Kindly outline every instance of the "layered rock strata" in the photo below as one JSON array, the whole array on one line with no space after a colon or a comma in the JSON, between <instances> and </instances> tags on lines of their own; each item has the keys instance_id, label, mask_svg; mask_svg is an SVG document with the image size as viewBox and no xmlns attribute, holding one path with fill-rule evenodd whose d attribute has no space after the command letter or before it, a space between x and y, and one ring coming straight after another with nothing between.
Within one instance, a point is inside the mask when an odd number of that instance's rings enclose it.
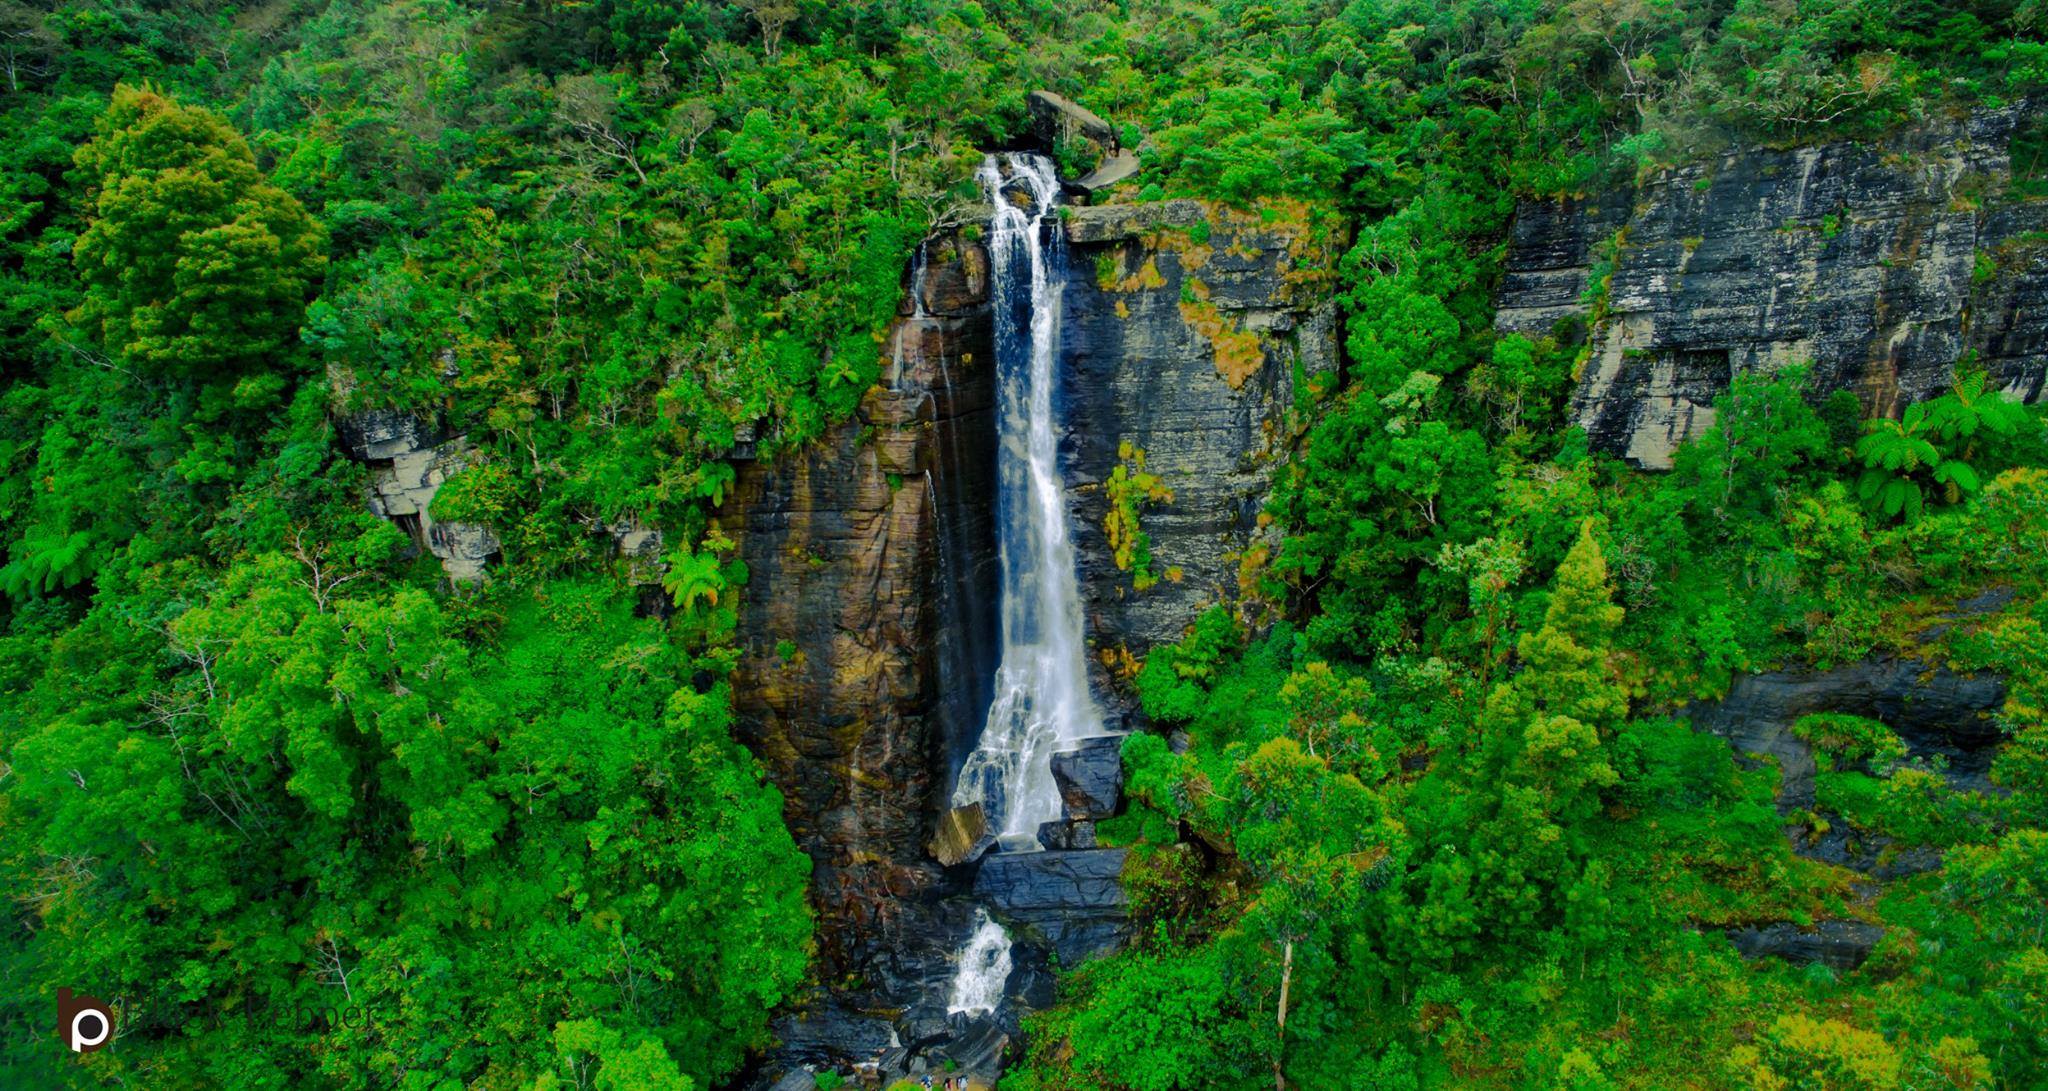
<instances>
[{"instance_id":1,"label":"layered rock strata","mask_svg":"<svg viewBox=\"0 0 2048 1091\"><path fill-rule=\"evenodd\" d=\"M1064 464L1076 512L1072 523L1091 635L1106 662L1127 664L1158 642L1175 640L1205 605L1236 597L1240 557L1259 540L1258 516L1268 490L1272 465L1290 438L1289 412L1305 395L1303 383L1334 380L1339 360L1336 309L1330 292L1338 240L1297 206L1250 214L1178 200L1073 209L1066 222L1070 253L1061 348L1068 441ZM1103 485L1138 452L1164 492L1139 503L1138 528L1149 538L1154 584L1139 591L1135 572L1120 568L1105 523L1114 499Z\"/></svg>"},{"instance_id":2,"label":"layered rock strata","mask_svg":"<svg viewBox=\"0 0 2048 1091\"><path fill-rule=\"evenodd\" d=\"M1114 948L1125 938L1121 849L1101 847L1095 824L1120 808L1118 738L1086 739L1054 761L1063 813L1041 831L1042 853L994 853L984 814L951 805L952 782L987 717L997 650L995 357L986 254L973 227L928 243L913 270L882 378L852 419L804 450L745 465L720 518L751 572L740 601L739 730L784 793L791 830L813 860L824 990L777 1026L782 1046L761 1076L777 1078L791 1066L876 1064L883 1073L915 1072L949 1059L969 1071L992 1072L1023 1010L1052 1000L1052 964L1070 965ZM1235 595L1239 552L1255 545L1271 460L1288 441L1288 412L1312 376L1335 376L1337 331L1328 289L1331 241L1294 208L1262 216L1168 202L1070 210L1058 366L1061 455L1099 694L1117 726L1131 726L1113 665L1181 632L1203 606ZM989 1018L947 1014L956 954L980 908L1003 924L1014 940L1007 1009ZM1108 481L1126 448L1143 451L1165 490L1139 513L1162 579L1140 592L1107 541Z\"/></svg>"},{"instance_id":3,"label":"layered rock strata","mask_svg":"<svg viewBox=\"0 0 2048 1091\"><path fill-rule=\"evenodd\" d=\"M742 735L784 793L791 830L813 863L823 960L829 977L860 972L905 941L902 904L941 887L944 871L927 853L950 786L949 771L976 739L993 672L996 551L989 498L994 488L993 362L985 253L978 244L955 238L932 243L891 338L885 372L854 415L815 444L775 460L744 464L720 518L750 570L739 610L741 658L734 683Z\"/></svg>"},{"instance_id":4,"label":"layered rock strata","mask_svg":"<svg viewBox=\"0 0 2048 1091\"><path fill-rule=\"evenodd\" d=\"M1971 353L1998 386L2030 401L2040 400L2048 367L2048 329L2036 317L2048 300L2048 204L2023 197L2014 186L2008 150L2016 126L2040 124L2031 111L2016 108L1927 123L1879 143L1843 142L1788 149L1745 149L1656 175L1637 187L1587 198L1525 202L1516 214L1497 300L1500 333L1588 340L1572 402L1572 420L1587 430L1594 447L1648 468L1668 468L1674 447L1711 427L1714 400L1740 374L1809 363L1817 391L1854 390L1868 413L1881 414L1946 391L1959 358Z\"/></svg>"}]
</instances>

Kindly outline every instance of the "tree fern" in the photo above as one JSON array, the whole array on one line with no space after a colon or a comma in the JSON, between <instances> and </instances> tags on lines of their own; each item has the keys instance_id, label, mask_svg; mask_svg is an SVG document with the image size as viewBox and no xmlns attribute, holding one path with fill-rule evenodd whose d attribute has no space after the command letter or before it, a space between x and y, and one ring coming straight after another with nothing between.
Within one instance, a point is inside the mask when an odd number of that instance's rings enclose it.
<instances>
[{"instance_id":1,"label":"tree fern","mask_svg":"<svg viewBox=\"0 0 2048 1091\"><path fill-rule=\"evenodd\" d=\"M2026 408L2002 391L1989 390L1985 371L1963 364L1949 393L1908 407L1898 421L1880 417L1866 423L1866 433L1857 443L1856 452L1866 467L1857 489L1865 505L1887 517L1916 520L1924 507L1924 481L1940 487L1942 500L1952 504L1982 490L1982 476L1971 463L1978 457L1976 438L1982 433L2011 436L2025 420Z\"/></svg>"}]
</instances>

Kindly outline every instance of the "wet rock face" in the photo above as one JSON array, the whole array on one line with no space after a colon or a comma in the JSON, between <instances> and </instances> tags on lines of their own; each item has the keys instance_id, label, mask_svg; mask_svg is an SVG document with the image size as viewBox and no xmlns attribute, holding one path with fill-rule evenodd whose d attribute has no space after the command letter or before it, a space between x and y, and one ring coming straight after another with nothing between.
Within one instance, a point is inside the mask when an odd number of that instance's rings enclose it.
<instances>
[{"instance_id":1,"label":"wet rock face","mask_svg":"<svg viewBox=\"0 0 2048 1091\"><path fill-rule=\"evenodd\" d=\"M983 805L978 801L946 810L940 818L928 851L942 866L953 867L974 860L997 843L997 837L988 827Z\"/></svg>"},{"instance_id":2,"label":"wet rock face","mask_svg":"<svg viewBox=\"0 0 2048 1091\"><path fill-rule=\"evenodd\" d=\"M999 1013L969 1015L947 1011L955 973L957 948L974 926L974 904L964 896L933 902L903 902L905 940L872 962L868 970L878 977L862 990L815 995L804 1009L786 1014L775 1023L776 1051L759 1070L741 1084L766 1091L789 1073L805 1066L874 1075L880 1087L901 1076L949 1068L978 1076L984 1084L992 1082L1008 1058L1007 1047L1020 1037L1020 1010L1015 1002ZM1014 961L1006 992L1013 1000L1032 1007L1048 1007L1055 998L1054 972L1044 947L1020 944L1012 952Z\"/></svg>"},{"instance_id":3,"label":"wet rock face","mask_svg":"<svg viewBox=\"0 0 2048 1091\"><path fill-rule=\"evenodd\" d=\"M1574 422L1586 429L1595 447L1649 468L1668 468L1673 448L1712 425L1712 401L1739 374L1808 361L1820 390L1853 390L1873 414L1945 391L1959 356L1973 350L1996 384L2031 402L2040 399L2048 364L2048 329L2030 318L2048 299L2048 252L2036 234L2048 225L2048 206L2009 197L2008 144L2021 113L2008 109L1929 125L1880 144L1840 143L1785 150L1746 150L1660 175L1633 192L1611 192L1586 200L1526 202L1517 212L1498 298L1497 329L1539 338L1589 317L1585 297L1594 273L1611 270L1605 302L1572 403Z\"/></svg>"},{"instance_id":4,"label":"wet rock face","mask_svg":"<svg viewBox=\"0 0 2048 1091\"><path fill-rule=\"evenodd\" d=\"M995 855L984 859L975 882L974 892L999 918L1011 921L1058 954L1059 965L1073 966L1122 945L1128 930L1120 875L1126 852L1122 849L1091 849Z\"/></svg>"},{"instance_id":5,"label":"wet rock face","mask_svg":"<svg viewBox=\"0 0 2048 1091\"><path fill-rule=\"evenodd\" d=\"M1051 773L1062 797L1065 819L1069 821L1091 821L1114 816L1116 811L1122 780L1120 752L1122 737L1105 736L1083 740L1073 749L1054 753L1051 757Z\"/></svg>"},{"instance_id":6,"label":"wet rock face","mask_svg":"<svg viewBox=\"0 0 2048 1091\"><path fill-rule=\"evenodd\" d=\"M785 813L799 845L812 859L824 978L867 973L916 927L900 903L933 894L944 886L943 871L926 852L950 792L949 774L978 735L995 666L994 395L986 255L978 244L949 240L933 243L891 338L881 380L851 419L817 442L774 461L745 464L720 518L750 570L740 607L740 662L734 684L742 738L761 759L786 798Z\"/></svg>"},{"instance_id":7,"label":"wet rock face","mask_svg":"<svg viewBox=\"0 0 2048 1091\"><path fill-rule=\"evenodd\" d=\"M1061 408L1068 427L1063 455L1090 637L1099 652L1141 654L1158 642L1176 640L1202 607L1237 593L1237 553L1253 543L1274 457L1285 443L1287 412L1304 393L1295 387L1300 378L1334 373L1338 365L1336 316L1329 285L1335 245L1304 222L1236 213L1183 201L1073 208L1065 218L1069 255L1061 338ZM1157 475L1173 497L1143 505L1139 524L1150 539L1157 585L1138 592L1131 573L1118 569L1104 527L1111 500L1102 487L1122 460L1118 448L1127 443L1144 452L1147 472Z\"/></svg>"},{"instance_id":8,"label":"wet rock face","mask_svg":"<svg viewBox=\"0 0 2048 1091\"><path fill-rule=\"evenodd\" d=\"M1084 739L1055 764L1067 813L1040 833L1044 853L991 853L981 816L951 807L952 779L983 728L998 657L995 382L987 255L978 243L955 237L931 243L911 279L881 380L853 419L800 452L744 466L720 520L750 570L740 606L741 660L735 681L741 735L784 793L789 826L812 861L822 980L831 984L778 1024L780 1046L751 1083L765 1088L800 1064L876 1064L884 1073L918 1072L945 1059L992 1076L1025 1011L1053 1002L1053 964L1072 965L1118 947L1128 928L1120 880L1123 850L1099 848L1094 824L1119 806L1119 738ZM1329 258L1301 226L1210 212L1192 201L1073 210L1060 363L1065 472L1090 637L1096 648L1137 651L1177 637L1201 606L1235 592L1235 551L1251 542L1272 456L1281 448L1297 379L1336 368L1334 314L1325 285ZM1174 497L1142 512L1159 571L1176 566L1182 577L1139 593L1112 559L1103 524L1109 503L1100 486L1118 464L1121 441L1139 446ZM980 907L1011 933L1013 965L1001 1009L985 1016L948 1012L957 956ZM1117 724L1119 695L1104 674L1097 687Z\"/></svg>"}]
</instances>

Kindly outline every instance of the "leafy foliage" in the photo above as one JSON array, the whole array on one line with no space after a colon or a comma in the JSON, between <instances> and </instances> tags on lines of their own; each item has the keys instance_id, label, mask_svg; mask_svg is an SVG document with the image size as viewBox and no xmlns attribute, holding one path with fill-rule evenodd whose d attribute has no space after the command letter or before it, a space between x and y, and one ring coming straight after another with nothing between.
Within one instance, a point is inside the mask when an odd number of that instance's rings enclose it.
<instances>
[{"instance_id":1,"label":"leafy foliage","mask_svg":"<svg viewBox=\"0 0 2048 1091\"><path fill-rule=\"evenodd\" d=\"M86 981L132 1005L136 1030L83 1062L25 1044L0 1058L4 1085L709 1087L734 1075L804 976L807 868L753 759L731 741L730 636L743 569L712 515L736 483L733 452L786 453L857 412L917 241L956 215L974 159L1024 137L1023 92L1049 86L1101 110L1146 164L1115 198L1199 197L1348 228L1337 291L1347 381L1301 392L1267 513L1279 546L1245 564L1261 610L1210 609L1138 671L1142 707L1188 745L1141 733L1125 742L1132 809L1102 830L1131 848L1135 949L1063 976L1063 1002L1035 1022L1023 1088L1307 1086L2031 1086L2047 1066L2041 826L2048 823L2048 700L2040 691L2048 502L2038 423L1965 362L1952 392L1865 425L1853 397L1819 398L1802 368L1740 377L1666 477L1631 472L1562 427L1584 331L1497 337L1490 295L1515 199L1584 192L1737 142L1873 136L1927 113L2022 100L2048 79L2036 5L1273 3L894 4L318 0L291 6L6 3L0 10L0 507L0 879L18 923L0 955L9 982ZM1932 652L2011 680L1991 792L1966 791L1873 724L1834 717L1802 725L1829 762L1815 790L1856 833L1947 852L1943 865L1866 905L1784 841L1771 782L1673 716L1748 670L1905 650L1928 616L1994 586L2012 603L1939 638ZM466 433L478 457L435 498L436 518L492 523L511 558L485 589L446 589L397 530L360 512L361 468L333 456L335 408L427 413ZM1854 913L1892 930L1872 969L1840 977L1742 965L1716 928ZM636 619L624 591L598 579L596 524L661 528L674 619ZM1114 547L1137 583L1158 577L1139 514L1162 497L1134 452L1111 486ZM2038 189L2039 126L2015 140L2016 190ZM12 1024L42 1025L48 1001L29 986L0 999ZM1293 950L1287 1035L1270 1019ZM335 1009L365 1017L305 1024L276 1013Z\"/></svg>"},{"instance_id":2,"label":"leafy foliage","mask_svg":"<svg viewBox=\"0 0 2048 1091\"><path fill-rule=\"evenodd\" d=\"M1180 580L1180 569L1170 566L1162 572L1154 570L1150 538L1140 523L1142 509L1146 504L1172 501L1173 495L1158 476L1145 470L1145 452L1126 441L1119 444L1119 463L1103 486L1109 500L1109 510L1104 519L1104 527L1117 568L1131 574L1134 588L1140 592L1155 585L1163 578L1176 581Z\"/></svg>"},{"instance_id":3,"label":"leafy foliage","mask_svg":"<svg viewBox=\"0 0 2048 1091\"><path fill-rule=\"evenodd\" d=\"M1934 486L1945 501L1952 504L1981 490L1983 478L1969 462L1976 457L1981 441L2013 436L2029 420L2019 403L2001 392L1987 390L1984 372L1965 369L1950 392L1937 398L1908 406L1899 419L1876 418L1856 448L1866 467L1858 491L1865 503L1884 516L1915 520L1922 514L1928 485Z\"/></svg>"},{"instance_id":4,"label":"leafy foliage","mask_svg":"<svg viewBox=\"0 0 2048 1091\"><path fill-rule=\"evenodd\" d=\"M94 341L121 362L142 370L189 376L244 371L275 355L294 339L304 304L325 266L325 238L298 200L261 177L247 143L218 114L179 105L154 91L121 86L97 126L97 137L78 151L78 165L97 181L92 225L78 239L74 253L87 293L74 319L93 328Z\"/></svg>"}]
</instances>

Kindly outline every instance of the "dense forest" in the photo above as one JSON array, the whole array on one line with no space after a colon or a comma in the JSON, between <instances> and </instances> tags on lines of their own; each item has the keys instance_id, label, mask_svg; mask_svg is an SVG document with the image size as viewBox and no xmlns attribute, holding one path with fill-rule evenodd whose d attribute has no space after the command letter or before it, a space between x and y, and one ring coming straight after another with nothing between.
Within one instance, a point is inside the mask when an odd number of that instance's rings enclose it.
<instances>
[{"instance_id":1,"label":"dense forest","mask_svg":"<svg viewBox=\"0 0 2048 1091\"><path fill-rule=\"evenodd\" d=\"M1298 404L1239 588L1129 672L1149 727L1123 743L1128 807L1102 833L1126 848L1132 939L1119 954L1061 971L1057 1004L1031 1015L1004 1090L1412 1087L2024 1088L2048 1085L2048 473L2041 417L1963 357L1945 394L1903 407L1820 390L1802 365L1738 377L1664 472L1595 451L1569 418L1585 333L1499 334L1493 302L1517 200L1620 188L1732 148L1873 139L1928 120L2019 107L2048 84L2048 14L2037 2L1900 0L1122 0L194 0L0 0L0 888L7 900L0 1086L709 1089L747 1078L778 1014L816 983L811 868L784 821L784 798L734 732L736 589L749 578L716 514L747 457L796 452L851 415L886 363L881 347L920 240L971 217L983 152L1028 141L1027 93L1046 87L1097 110L1145 160L1122 194L1311 219L1334 245L1344 367ZM1746 674L1902 653L2007 681L1988 784L1958 785L1875 718L1804 717L1819 804L1786 818L1772 803L1779 774L1683 719ZM338 419L384 409L461 421L474 456L434 499L435 519L492 526L499 544L488 580L452 583L402 529L365 509L366 468L337 447ZM1886 937L1855 971L1742 958L1722 932L1753 921L1881 923ZM1940 861L1881 887L1794 849L1834 821ZM122 1003L114 1048L75 1056L48 1029L59 984ZM663 531L666 608L645 610L599 529L626 521ZM2011 147L2014 191L2048 194L2048 128L2023 126Z\"/></svg>"}]
</instances>

